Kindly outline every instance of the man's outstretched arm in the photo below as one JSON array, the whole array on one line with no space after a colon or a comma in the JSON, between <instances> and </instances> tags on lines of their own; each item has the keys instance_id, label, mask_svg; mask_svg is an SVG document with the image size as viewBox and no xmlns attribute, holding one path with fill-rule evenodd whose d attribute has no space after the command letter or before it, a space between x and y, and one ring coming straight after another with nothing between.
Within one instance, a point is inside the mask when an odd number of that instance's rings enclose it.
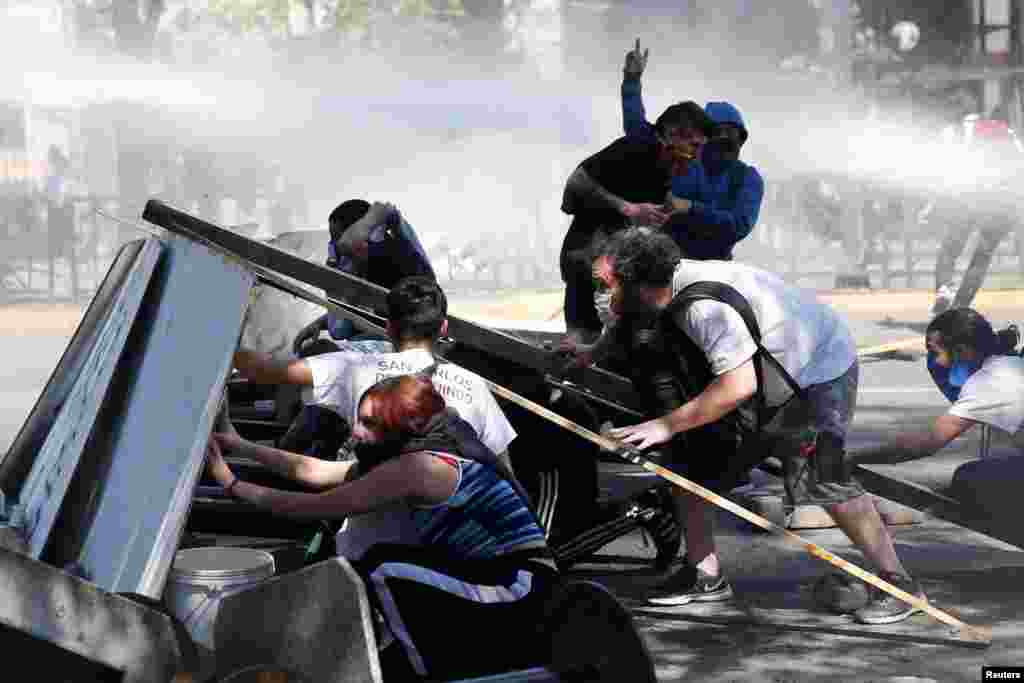
<instances>
[{"instance_id":1,"label":"man's outstretched arm","mask_svg":"<svg viewBox=\"0 0 1024 683\"><path fill-rule=\"evenodd\" d=\"M928 432L909 432L898 435L889 443L854 454L852 458L857 464L894 464L924 458L935 454L950 442L975 425L975 421L948 414L937 418Z\"/></svg>"},{"instance_id":2,"label":"man's outstretched arm","mask_svg":"<svg viewBox=\"0 0 1024 683\"><path fill-rule=\"evenodd\" d=\"M642 450L668 441L676 434L694 429L717 421L737 408L741 403L754 395L757 390L757 380L752 358L738 366L716 377L701 394L664 416L638 424L611 430L611 435L633 445Z\"/></svg>"},{"instance_id":3,"label":"man's outstretched arm","mask_svg":"<svg viewBox=\"0 0 1024 683\"><path fill-rule=\"evenodd\" d=\"M296 360L284 363L275 360L268 354L243 349L239 349L234 355L233 364L242 376L254 383L261 384L286 384L304 386L313 386L313 375L309 364L304 360Z\"/></svg>"},{"instance_id":4,"label":"man's outstretched arm","mask_svg":"<svg viewBox=\"0 0 1024 683\"><path fill-rule=\"evenodd\" d=\"M646 115L642 97L642 88L640 78L634 79L625 76L620 89L621 95L624 133L628 136L638 137L653 140L655 136L655 130L653 124L646 120Z\"/></svg>"},{"instance_id":5,"label":"man's outstretched arm","mask_svg":"<svg viewBox=\"0 0 1024 683\"><path fill-rule=\"evenodd\" d=\"M654 126L647 121L641 93L641 78L647 62L649 50L641 50L639 38L637 39L635 48L626 55L623 71L623 82L620 90L622 103L624 133L628 136L632 136L654 140Z\"/></svg>"}]
</instances>

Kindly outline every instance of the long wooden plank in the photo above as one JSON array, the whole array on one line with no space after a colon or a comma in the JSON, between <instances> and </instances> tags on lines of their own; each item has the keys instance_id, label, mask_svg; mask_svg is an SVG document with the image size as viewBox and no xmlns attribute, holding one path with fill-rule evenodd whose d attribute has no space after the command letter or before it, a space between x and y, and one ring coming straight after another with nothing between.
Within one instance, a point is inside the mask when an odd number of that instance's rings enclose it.
<instances>
[{"instance_id":1,"label":"long wooden plank","mask_svg":"<svg viewBox=\"0 0 1024 683\"><path fill-rule=\"evenodd\" d=\"M617 455L638 465L718 507L726 510L761 528L781 536L801 546L812 555L930 615L937 620L958 629L960 639L987 644L991 644L992 632L990 627L970 625L935 607L926 601L897 587L892 584L786 529L699 485L652 461L635 449L624 443L588 430L543 407L492 382L485 380L491 391Z\"/></svg>"},{"instance_id":2,"label":"long wooden plank","mask_svg":"<svg viewBox=\"0 0 1024 683\"><path fill-rule=\"evenodd\" d=\"M487 380L488 386L494 393L515 403L642 467L762 528L784 536L800 544L813 555L902 600L911 604L942 622L959 629L963 639L988 645L991 641L991 629L967 624L870 573L785 529L700 486L649 460L632 449L623 450L625 445L590 431L531 401ZM359 303L373 307L373 287L378 298L384 289L360 280L305 261L269 246L251 243L274 252L285 261L292 259L291 265L300 267L283 273L294 277L302 265L315 267L329 275L340 276L348 288L356 285L357 294L361 296ZM166 211L157 211L166 223L177 226L180 231L191 238L195 233L193 224L185 227L174 222L183 219L188 223L196 223L227 233L237 240L251 241L165 206ZM151 200L147 205L148 220L164 227L168 226L154 220L153 205L161 203ZM335 292L338 288L301 278L295 278ZM181 215L174 218L168 219L169 211ZM357 290L360 283L367 288L362 291ZM269 265L264 267L273 270L278 270ZM262 266L257 259L249 259Z\"/></svg>"},{"instance_id":3,"label":"long wooden plank","mask_svg":"<svg viewBox=\"0 0 1024 683\"><path fill-rule=\"evenodd\" d=\"M235 254L241 259L323 290L332 297L360 307L380 312L385 310L386 290L372 283L325 266L311 262L276 247L253 240L222 227L200 219L157 200L149 200L142 216L144 220L177 234L192 238L199 236ZM558 354L528 343L512 335L476 324L449 314L449 335L459 344L522 366L543 375L558 371L563 361ZM625 405L637 405L639 398L629 380L601 369L590 367L579 371L578 383L600 396ZM478 374L487 372L487 368L469 367Z\"/></svg>"},{"instance_id":4,"label":"long wooden plank","mask_svg":"<svg viewBox=\"0 0 1024 683\"><path fill-rule=\"evenodd\" d=\"M860 358L898 351L905 351L909 350L922 351L926 350L923 335L910 338L888 343L866 347L858 348L857 355Z\"/></svg>"}]
</instances>

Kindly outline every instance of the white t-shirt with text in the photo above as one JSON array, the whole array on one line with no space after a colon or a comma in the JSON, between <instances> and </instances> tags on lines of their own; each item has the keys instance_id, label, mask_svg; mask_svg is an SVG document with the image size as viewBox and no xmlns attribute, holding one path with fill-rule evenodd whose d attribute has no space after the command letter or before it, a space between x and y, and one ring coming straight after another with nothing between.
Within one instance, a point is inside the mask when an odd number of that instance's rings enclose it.
<instances>
[{"instance_id":1,"label":"white t-shirt with text","mask_svg":"<svg viewBox=\"0 0 1024 683\"><path fill-rule=\"evenodd\" d=\"M359 400L365 391L380 380L394 376L419 372L434 363L434 357L427 350L414 349L401 352L368 353L364 350L346 350L306 358L313 376L313 387L305 402L326 408L337 413L351 425L356 419ZM482 379L474 373L451 363L441 363L433 374L433 383L448 405L473 427L482 443L495 453L500 454L507 450L516 433ZM419 534L412 522L408 504L396 502L368 513L347 518L335 538L337 554L352 560L360 559L369 547L377 543L421 544ZM360 349L357 343L342 344L343 348Z\"/></svg>"},{"instance_id":2,"label":"white t-shirt with text","mask_svg":"<svg viewBox=\"0 0 1024 683\"><path fill-rule=\"evenodd\" d=\"M359 399L368 388L385 378L422 371L435 362L430 352L419 348L400 352L367 354L362 352L342 351L318 355L306 359L313 376L313 387L307 402L336 412L351 425L355 423ZM434 373L433 383L448 405L473 427L481 441L495 453L502 453L517 435L482 379L474 373L451 363L442 362Z\"/></svg>"}]
</instances>

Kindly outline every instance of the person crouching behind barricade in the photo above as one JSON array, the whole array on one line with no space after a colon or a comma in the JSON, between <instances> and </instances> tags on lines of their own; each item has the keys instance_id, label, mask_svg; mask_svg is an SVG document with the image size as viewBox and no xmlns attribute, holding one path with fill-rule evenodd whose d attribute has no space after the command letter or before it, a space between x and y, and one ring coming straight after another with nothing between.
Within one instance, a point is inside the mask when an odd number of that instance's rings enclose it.
<instances>
[{"instance_id":1,"label":"person crouching behind barricade","mask_svg":"<svg viewBox=\"0 0 1024 683\"><path fill-rule=\"evenodd\" d=\"M958 308L945 311L934 318L926 329L927 367L937 386L951 403L949 410L935 419L927 432L906 432L898 435L885 445L858 453L855 460L862 464L880 463L891 464L931 456L978 424L987 425L1010 435L1018 449L1024 454L1024 359L1015 351L1019 338L1016 329L1012 327L997 333L986 318L972 308Z\"/></svg>"},{"instance_id":2,"label":"person crouching behind barricade","mask_svg":"<svg viewBox=\"0 0 1024 683\"><path fill-rule=\"evenodd\" d=\"M279 451L269 465L312 489L308 492L283 491L239 480L222 458L222 449L230 449L238 437L213 433L207 449L209 473L233 496L285 516L310 519L338 518L366 513L393 503L403 503L418 532L418 545L378 544L355 564L385 625L379 639L384 680L406 680L412 675L438 680L474 677L545 664L547 639L540 632L545 609L560 579L542 529L524 491L505 464L479 441L471 426L450 409L426 375L403 375L385 379L367 389L359 401L358 420L353 430L355 461L329 462ZM499 641L498 633L515 633L514 647ZM438 615L443 615L444 628L438 628Z\"/></svg>"},{"instance_id":3,"label":"person crouching behind barricade","mask_svg":"<svg viewBox=\"0 0 1024 683\"><path fill-rule=\"evenodd\" d=\"M663 414L640 424L610 430L610 435L640 449L664 445L665 466L717 493L726 493L740 483L740 477L766 456L775 455L783 461L788 505L822 504L884 578L908 592L924 595L897 557L892 540L871 498L849 474L844 445L856 398L858 368L855 344L849 329L835 311L766 271L735 262L683 260L677 245L668 235L634 228L611 237L603 253L603 273L611 293L611 311L620 316L654 316L662 340L651 347L675 357L676 396L666 389L664 376L647 377ZM705 500L680 488L672 488L688 549L683 568L667 580L650 602L667 605L724 600L733 592L721 569L714 540L714 510ZM919 610L885 593L879 593L853 615L861 623L884 624L900 621ZM740 448L722 448L723 439L738 439Z\"/></svg>"},{"instance_id":4,"label":"person crouching behind barricade","mask_svg":"<svg viewBox=\"0 0 1024 683\"><path fill-rule=\"evenodd\" d=\"M405 277L422 276L437 280L429 259L415 231L394 205L380 202L370 203L361 199L350 199L337 206L328 217L330 236L326 266L363 279L388 289ZM339 341L357 337L357 330L350 320L327 313L308 325L296 337L292 348L296 356L303 357L311 354L305 347L319 339L320 333L326 329L333 340ZM327 292L342 299L344 293ZM321 346L319 351L335 349Z\"/></svg>"}]
</instances>

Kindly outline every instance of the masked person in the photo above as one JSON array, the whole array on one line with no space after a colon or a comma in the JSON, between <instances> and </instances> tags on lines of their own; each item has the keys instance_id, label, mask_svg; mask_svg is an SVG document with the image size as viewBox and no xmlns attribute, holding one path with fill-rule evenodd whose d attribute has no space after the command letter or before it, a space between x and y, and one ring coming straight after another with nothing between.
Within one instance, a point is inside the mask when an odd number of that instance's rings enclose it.
<instances>
[{"instance_id":1,"label":"masked person","mask_svg":"<svg viewBox=\"0 0 1024 683\"><path fill-rule=\"evenodd\" d=\"M671 215L661 228L676 241L686 258L731 260L735 245L748 236L757 222L764 193L764 183L758 169L739 160L740 152L749 135L743 119L736 107L726 102L708 102L703 110L714 123L710 138L702 148L698 163L690 163L676 169L673 175L667 209ZM654 127L646 120L641 89L641 78L646 66L649 50L641 51L638 39L635 48L626 55L621 90L624 131L628 138L649 139L655 134Z\"/></svg>"},{"instance_id":2,"label":"masked person","mask_svg":"<svg viewBox=\"0 0 1024 683\"><path fill-rule=\"evenodd\" d=\"M560 260L561 275L566 286L564 312L568 336L578 340L592 341L601 331L603 324L594 301L595 290L592 278L593 257L603 240L630 225L662 225L668 216L663 206L674 168L679 169L698 156L713 124L695 102L684 102L668 107L652 126L652 135L646 138L630 136L622 137L582 162L568 179L563 196L562 211L574 217L561 247Z\"/></svg>"},{"instance_id":3,"label":"masked person","mask_svg":"<svg viewBox=\"0 0 1024 683\"><path fill-rule=\"evenodd\" d=\"M500 459L478 439L474 430L451 409L430 378L420 375L399 375L372 384L356 399L354 433L356 461L326 462L243 441L229 434L213 433L208 446L208 470L230 495L280 515L303 519L353 519L387 508L401 511L409 533L404 543L377 543L353 564L366 584L370 599L386 626L379 638L384 680L448 680L476 677L546 664L547 645L538 624L544 624L544 609L560 579L543 531L521 486ZM222 450L241 452L306 487L307 491L283 491L239 480L222 458ZM515 645L495 647L495 633L515 633Z\"/></svg>"},{"instance_id":4,"label":"masked person","mask_svg":"<svg viewBox=\"0 0 1024 683\"><path fill-rule=\"evenodd\" d=\"M951 403L949 410L934 421L928 432L900 434L884 446L857 454L858 463L892 463L912 460L932 455L978 424L987 425L1010 435L1018 449L1024 452L1024 358L1014 352L1018 336L1013 332L997 334L987 319L969 307L946 310L934 318L926 328L927 368L937 386Z\"/></svg>"},{"instance_id":5,"label":"masked person","mask_svg":"<svg viewBox=\"0 0 1024 683\"><path fill-rule=\"evenodd\" d=\"M393 205L376 202L371 204L361 199L350 199L337 206L329 216L328 266L389 289L402 278L418 275L436 279L432 266L414 230ZM293 344L293 353L301 358L337 351L336 341L355 339L369 344L371 350L377 350L388 341L376 334L358 335L353 322L329 312L310 323L297 334ZM306 404L300 410L281 445L291 449L328 458L334 458L336 441L333 437L339 429L333 414L316 405ZM321 332L329 331L330 340L321 338Z\"/></svg>"},{"instance_id":6,"label":"masked person","mask_svg":"<svg viewBox=\"0 0 1024 683\"><path fill-rule=\"evenodd\" d=\"M540 429L532 422L525 422L525 431L519 436L481 378L454 363L441 363L431 377L446 401L473 427L481 441L517 473L531 494L543 526L561 562L569 565L655 517L654 510L642 509L628 519L606 525L597 504L597 475L595 459L563 456L567 451L579 455L581 446L576 438L560 430ZM234 355L234 367L252 382L301 386L309 389L308 406L331 416L320 423L334 430L322 437L327 441L322 450L333 460L356 416L355 409L358 398L369 385L386 376L422 371L438 362L437 341L447 333L447 298L437 282L420 275L400 280L387 295L389 341L339 342L339 351L286 362L276 362L272 356L241 349ZM406 537L401 516L388 508L349 520L335 538L338 551L349 557L360 557L370 543ZM293 442L285 437L282 446Z\"/></svg>"},{"instance_id":7,"label":"masked person","mask_svg":"<svg viewBox=\"0 0 1024 683\"><path fill-rule=\"evenodd\" d=\"M387 296L389 341L342 342L338 351L285 362L276 361L271 356L242 349L234 355L234 366L242 376L256 383L292 385L309 388L307 405L329 413L343 424L336 427L327 455L332 460L349 430L344 426L354 424L356 401L366 388L383 377L421 371L437 363L437 339L447 333L447 298L437 282L427 276L413 276L401 280L392 287ZM481 440L507 463L507 449L517 435L481 378L457 365L446 363L432 376L439 390L474 428Z\"/></svg>"},{"instance_id":8,"label":"masked person","mask_svg":"<svg viewBox=\"0 0 1024 683\"><path fill-rule=\"evenodd\" d=\"M594 260L606 238L631 225L662 226L670 214L664 205L673 174L681 174L698 157L714 125L697 103L689 101L669 106L651 127L649 136L624 136L580 164L567 181L561 209L574 217L562 246L560 261L562 276L566 284L564 310L567 333L560 346L563 352L585 356L586 350L613 320L605 293L595 285ZM632 531L638 524L650 534L657 549L655 568L665 568L677 555L680 542L680 530L672 505L657 488L639 495L635 505L628 505L621 513L584 530L572 540L558 546L561 554L569 549L578 554L593 552L617 537ZM618 373L623 362L613 363L605 357L604 364Z\"/></svg>"},{"instance_id":9,"label":"masked person","mask_svg":"<svg viewBox=\"0 0 1024 683\"><path fill-rule=\"evenodd\" d=\"M899 561L890 536L870 496L848 474L844 443L855 405L858 370L856 348L848 327L834 310L768 272L738 263L681 259L678 246L668 235L634 228L610 238L599 260L599 270L611 293L611 308L617 315L653 316L658 342L637 344L633 352L637 367L634 382L650 382L654 394L666 389L677 392L676 408L664 399L664 414L647 422L611 430L610 434L640 449L663 445L662 462L684 476L722 495L735 487L747 470L771 454L783 460L788 506L814 504L823 506L886 580L911 593L924 594ZM672 490L683 525L687 553L682 570L670 577L650 600L655 604L678 605L727 599L733 592L720 566L715 545L712 505L676 486ZM903 620L918 610L886 593L878 593L854 615L862 623L883 624ZM739 442L739 447L722 447L729 437Z\"/></svg>"},{"instance_id":10,"label":"masked person","mask_svg":"<svg viewBox=\"0 0 1024 683\"><path fill-rule=\"evenodd\" d=\"M414 230L393 205L376 202L371 204L360 198L344 201L329 214L329 236L327 265L338 270L361 278L388 289L404 277L420 275L436 279L432 266ZM328 313L307 326L298 336L295 343L295 351L298 356L306 344L315 339L326 329L334 340L350 339L356 332L352 321Z\"/></svg>"}]
</instances>

